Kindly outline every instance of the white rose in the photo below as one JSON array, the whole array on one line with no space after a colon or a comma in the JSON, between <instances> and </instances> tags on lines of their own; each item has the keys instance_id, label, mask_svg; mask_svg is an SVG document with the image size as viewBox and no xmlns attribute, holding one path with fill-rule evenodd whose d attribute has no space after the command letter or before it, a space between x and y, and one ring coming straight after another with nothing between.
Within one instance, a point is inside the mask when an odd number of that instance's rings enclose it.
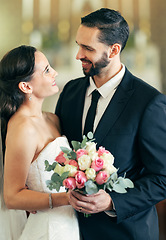
<instances>
[{"instance_id":1,"label":"white rose","mask_svg":"<svg viewBox=\"0 0 166 240\"><path fill-rule=\"evenodd\" d=\"M110 175L115 172L117 172L117 168L116 168L111 164L112 165L108 164L105 166L105 169Z\"/></svg>"},{"instance_id":2,"label":"white rose","mask_svg":"<svg viewBox=\"0 0 166 240\"><path fill-rule=\"evenodd\" d=\"M87 155L83 155L79 158L78 159L78 163L80 170L85 170L90 167L91 163L91 160L89 156Z\"/></svg>"},{"instance_id":3,"label":"white rose","mask_svg":"<svg viewBox=\"0 0 166 240\"><path fill-rule=\"evenodd\" d=\"M111 166L114 162L114 156L110 153L103 153L102 157L101 155L100 158L104 160L104 167L105 165L106 164L110 164Z\"/></svg>"},{"instance_id":4,"label":"white rose","mask_svg":"<svg viewBox=\"0 0 166 240\"><path fill-rule=\"evenodd\" d=\"M88 154L92 160L94 160L98 157L98 153L96 151L96 143L92 142L87 142L86 145L86 149L88 152Z\"/></svg>"},{"instance_id":5,"label":"white rose","mask_svg":"<svg viewBox=\"0 0 166 240\"><path fill-rule=\"evenodd\" d=\"M92 153L94 152L89 152L88 155L91 159L93 161L98 157L98 153L96 152Z\"/></svg>"},{"instance_id":6,"label":"white rose","mask_svg":"<svg viewBox=\"0 0 166 240\"><path fill-rule=\"evenodd\" d=\"M63 169L63 172L65 172L69 171L69 175L70 177L74 177L77 171L77 167L76 167L72 165L66 164Z\"/></svg>"},{"instance_id":7,"label":"white rose","mask_svg":"<svg viewBox=\"0 0 166 240\"><path fill-rule=\"evenodd\" d=\"M96 143L92 142L87 142L86 145L86 150L89 152L96 152Z\"/></svg>"},{"instance_id":8,"label":"white rose","mask_svg":"<svg viewBox=\"0 0 166 240\"><path fill-rule=\"evenodd\" d=\"M96 171L92 168L88 168L85 173L87 178L87 179L91 179L94 180L96 176Z\"/></svg>"}]
</instances>

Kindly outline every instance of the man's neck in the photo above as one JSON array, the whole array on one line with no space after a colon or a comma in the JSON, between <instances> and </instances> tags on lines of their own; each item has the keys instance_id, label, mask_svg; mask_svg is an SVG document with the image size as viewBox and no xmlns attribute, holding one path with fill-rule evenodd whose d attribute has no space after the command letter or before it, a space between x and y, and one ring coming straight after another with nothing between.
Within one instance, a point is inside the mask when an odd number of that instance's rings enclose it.
<instances>
[{"instance_id":1,"label":"man's neck","mask_svg":"<svg viewBox=\"0 0 166 240\"><path fill-rule=\"evenodd\" d=\"M93 76L93 79L97 88L101 87L103 85L116 75L120 72L122 68L122 65L119 61L119 64L113 66L113 64L110 68L110 69L107 70L109 71L105 71L102 75L102 73L99 75Z\"/></svg>"}]
</instances>

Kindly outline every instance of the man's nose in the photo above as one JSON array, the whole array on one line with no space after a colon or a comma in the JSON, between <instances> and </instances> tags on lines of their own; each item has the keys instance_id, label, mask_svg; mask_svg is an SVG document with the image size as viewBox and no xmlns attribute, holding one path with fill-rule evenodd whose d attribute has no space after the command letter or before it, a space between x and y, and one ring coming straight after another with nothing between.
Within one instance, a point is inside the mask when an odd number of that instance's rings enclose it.
<instances>
[{"instance_id":1,"label":"man's nose","mask_svg":"<svg viewBox=\"0 0 166 240\"><path fill-rule=\"evenodd\" d=\"M79 60L86 57L85 56L83 49L79 48L78 53L77 51L76 59Z\"/></svg>"}]
</instances>

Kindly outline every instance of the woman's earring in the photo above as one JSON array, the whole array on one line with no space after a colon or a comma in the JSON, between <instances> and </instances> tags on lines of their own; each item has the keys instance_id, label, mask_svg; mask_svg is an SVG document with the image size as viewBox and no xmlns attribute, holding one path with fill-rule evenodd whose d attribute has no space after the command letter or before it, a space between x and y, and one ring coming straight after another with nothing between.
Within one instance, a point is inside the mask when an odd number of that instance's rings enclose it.
<instances>
[{"instance_id":1,"label":"woman's earring","mask_svg":"<svg viewBox=\"0 0 166 240\"><path fill-rule=\"evenodd\" d=\"M31 95L29 98L29 101L33 100L32 99Z\"/></svg>"}]
</instances>

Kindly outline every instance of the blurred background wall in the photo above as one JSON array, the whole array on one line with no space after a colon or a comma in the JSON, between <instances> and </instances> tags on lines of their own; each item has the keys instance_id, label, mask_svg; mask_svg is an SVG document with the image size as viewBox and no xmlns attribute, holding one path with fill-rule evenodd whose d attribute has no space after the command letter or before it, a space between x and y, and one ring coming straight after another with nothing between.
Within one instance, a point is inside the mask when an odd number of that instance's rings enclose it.
<instances>
[{"instance_id":1,"label":"blurred background wall","mask_svg":"<svg viewBox=\"0 0 166 240\"><path fill-rule=\"evenodd\" d=\"M165 0L103 0L13 0L0 0L0 58L9 50L21 44L33 45L45 53L51 64L59 72L57 82L61 91L65 83L71 79L82 75L82 70L81 63L75 59L77 48L75 41L75 35L80 22L80 18L94 10L104 7L112 8L120 11L127 20L130 28L130 37L126 48L122 54L122 61L132 72L146 81L164 93L166 93L166 83L165 79L166 75L166 49L165 45L166 41L166 34L165 30L166 24L166 5ZM58 94L45 100L42 108L53 113L58 96Z\"/></svg>"},{"instance_id":2,"label":"blurred background wall","mask_svg":"<svg viewBox=\"0 0 166 240\"><path fill-rule=\"evenodd\" d=\"M166 0L78 0L0 0L0 59L9 50L21 44L33 45L44 52L51 64L59 74L57 78L57 83L61 91L66 82L73 78L82 76L82 70L81 63L75 59L77 48L75 41L75 37L77 29L80 23L80 17L102 7L112 8L121 12L128 22L130 29L130 37L127 45L122 55L122 61L129 69L132 73L142 78L162 92L166 94L166 7ZM165 225L166 217L166 203L164 201L157 205L160 222L160 240L166 240L166 235ZM54 112L55 107L59 94L46 99L43 105L43 110Z\"/></svg>"}]
</instances>

